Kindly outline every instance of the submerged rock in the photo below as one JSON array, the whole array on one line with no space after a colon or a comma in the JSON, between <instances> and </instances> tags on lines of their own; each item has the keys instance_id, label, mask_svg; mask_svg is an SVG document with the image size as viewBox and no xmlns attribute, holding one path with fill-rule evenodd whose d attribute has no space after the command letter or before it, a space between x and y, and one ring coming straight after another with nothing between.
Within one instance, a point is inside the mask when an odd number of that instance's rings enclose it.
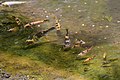
<instances>
[{"instance_id":1,"label":"submerged rock","mask_svg":"<svg viewBox=\"0 0 120 80\"><path fill-rule=\"evenodd\" d=\"M0 70L0 80L2 80L7 79L11 77L11 76L12 75L7 72L1 69Z\"/></svg>"}]
</instances>

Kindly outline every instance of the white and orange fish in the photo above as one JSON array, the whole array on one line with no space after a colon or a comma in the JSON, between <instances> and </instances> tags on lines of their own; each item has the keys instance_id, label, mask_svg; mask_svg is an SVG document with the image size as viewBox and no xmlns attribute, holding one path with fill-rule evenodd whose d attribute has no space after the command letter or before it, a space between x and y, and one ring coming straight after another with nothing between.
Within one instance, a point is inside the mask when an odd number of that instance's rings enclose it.
<instances>
[{"instance_id":1,"label":"white and orange fish","mask_svg":"<svg viewBox=\"0 0 120 80\"><path fill-rule=\"evenodd\" d=\"M19 29L17 27L13 27L15 28L12 28L6 31L11 32L15 32Z\"/></svg>"},{"instance_id":2,"label":"white and orange fish","mask_svg":"<svg viewBox=\"0 0 120 80\"><path fill-rule=\"evenodd\" d=\"M85 44L86 43L82 40L79 40L77 38L73 47L74 48L80 47L81 46Z\"/></svg>"},{"instance_id":3,"label":"white and orange fish","mask_svg":"<svg viewBox=\"0 0 120 80\"><path fill-rule=\"evenodd\" d=\"M46 19L44 20L37 21L29 23L28 23L23 27L26 28L30 27L31 29L32 26L40 24L49 20Z\"/></svg>"},{"instance_id":4,"label":"white and orange fish","mask_svg":"<svg viewBox=\"0 0 120 80\"><path fill-rule=\"evenodd\" d=\"M6 6L11 7L9 6L16 5L26 3L26 1L4 1L6 2L1 2L0 5L2 6Z\"/></svg>"},{"instance_id":5,"label":"white and orange fish","mask_svg":"<svg viewBox=\"0 0 120 80\"><path fill-rule=\"evenodd\" d=\"M103 55L103 60L106 60L107 58L107 54L105 52Z\"/></svg>"},{"instance_id":6,"label":"white and orange fish","mask_svg":"<svg viewBox=\"0 0 120 80\"><path fill-rule=\"evenodd\" d=\"M27 45L28 44L32 44L35 43L35 40L33 39L30 39L26 40Z\"/></svg>"},{"instance_id":7,"label":"white and orange fish","mask_svg":"<svg viewBox=\"0 0 120 80\"><path fill-rule=\"evenodd\" d=\"M56 29L58 32L61 28L61 26L58 20L56 20L56 24L55 27L56 25Z\"/></svg>"},{"instance_id":8,"label":"white and orange fish","mask_svg":"<svg viewBox=\"0 0 120 80\"><path fill-rule=\"evenodd\" d=\"M83 61L85 63L90 61L95 58L96 55L93 56L88 58Z\"/></svg>"},{"instance_id":9,"label":"white and orange fish","mask_svg":"<svg viewBox=\"0 0 120 80\"><path fill-rule=\"evenodd\" d=\"M92 47L89 48L79 53L78 56L83 56L87 54L88 52L92 50Z\"/></svg>"},{"instance_id":10,"label":"white and orange fish","mask_svg":"<svg viewBox=\"0 0 120 80\"><path fill-rule=\"evenodd\" d=\"M55 17L55 14L52 14L54 19L55 19L55 26L57 31L60 31L61 29L61 24L60 24L58 19L56 15Z\"/></svg>"}]
</instances>

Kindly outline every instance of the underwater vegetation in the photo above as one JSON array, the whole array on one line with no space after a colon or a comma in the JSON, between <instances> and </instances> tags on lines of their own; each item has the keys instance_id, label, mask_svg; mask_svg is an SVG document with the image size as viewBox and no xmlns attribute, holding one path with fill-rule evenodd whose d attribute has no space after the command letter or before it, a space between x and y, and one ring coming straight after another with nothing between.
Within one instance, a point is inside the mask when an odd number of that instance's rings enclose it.
<instances>
[{"instance_id":1,"label":"underwater vegetation","mask_svg":"<svg viewBox=\"0 0 120 80\"><path fill-rule=\"evenodd\" d=\"M70 9L75 5L71 3L67 7L67 8L62 6L62 10L63 9L65 10L62 12L63 18L64 16L63 21L60 21L62 31L62 35L61 36L57 36L56 31L50 32L50 36L49 34L38 39L38 42L34 44L28 44L27 45L26 40L30 39L31 40L35 34L39 32L39 30L45 30L52 26L50 25L56 22L50 18L47 19L51 20L40 25L38 25L42 27L38 27L36 24L33 28L24 28L24 25L34 21L38 21L38 17L37 19L29 17L30 15L29 13L28 16L27 16L19 11L11 7L0 7L0 79L12 79L19 80L23 79L30 80L119 80L120 78L120 62L119 64L120 58L120 45L118 40L116 39L120 40L119 33L117 30L120 26L114 27L115 23L113 24L114 17L113 17L109 15L101 15L102 12L101 5L100 8L101 9L94 11L99 15L93 15L92 12L93 8L95 10L95 7L92 7L88 8L90 4L89 4L85 7L86 6L82 7L90 9L90 12L88 12L87 16L92 16L92 28L88 26L87 21L81 21L81 27L80 25L81 30L78 30L78 27L77 27L71 23L70 24L66 23L63 22L65 21L72 22L69 16L73 15L73 12L69 13ZM69 29L69 34L71 41L72 45L74 45L75 40L78 39L85 41L85 45L83 46L69 48L66 51L63 47L64 41L64 37L66 33L65 30L67 28ZM59 4L57 3L62 3L59 6L67 4L66 1L70 2L68 1L75 2L72 0L62 0L60 1L56 0L52 1L50 0L51 4L47 4L50 2L48 0L44 0L47 1L42 3L44 4L38 4L41 5L45 4L46 9L56 8L54 4L54 3ZM83 0L79 2L86 4L87 0ZM78 56L78 54L84 54L85 53L86 54L82 56ZM71 26L75 26L75 27L72 31ZM76 20L76 17L73 16L73 20ZM98 22L98 24L103 23L102 25L97 25ZM101 21L102 17L105 20ZM74 22L78 25L77 21ZM103 3L101 1L99 5ZM105 25L109 23L111 23L109 25ZM69 25L68 26L70 27L64 27L65 26ZM114 36L115 36L115 40L113 40ZM81 16L82 14L85 19L85 17L82 13ZM44 18L40 16L43 20ZM116 35L113 34L117 33ZM93 4L92 1L91 4ZM80 0L75 0L78 1ZM47 37L48 39L45 38Z\"/></svg>"}]
</instances>

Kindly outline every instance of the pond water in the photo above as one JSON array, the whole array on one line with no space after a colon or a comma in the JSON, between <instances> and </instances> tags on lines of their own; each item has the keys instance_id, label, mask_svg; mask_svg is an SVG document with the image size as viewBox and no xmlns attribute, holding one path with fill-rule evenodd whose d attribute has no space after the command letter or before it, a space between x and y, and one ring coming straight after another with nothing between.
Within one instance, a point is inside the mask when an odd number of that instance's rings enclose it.
<instances>
[{"instance_id":1,"label":"pond water","mask_svg":"<svg viewBox=\"0 0 120 80\"><path fill-rule=\"evenodd\" d=\"M26 14L26 16L30 17L34 20L37 20L46 18L50 19L50 23L47 24L47 27L50 27L55 25L55 20L53 19L54 15L57 16L57 17L59 20L63 30L64 32L64 29L69 28L70 32L72 33L76 32L80 33L83 31L85 31L92 35L93 34L99 34L95 36L97 37L97 36L101 37L101 40L105 38L107 38L110 42L112 38L112 41L118 41L119 39L120 31L119 33L120 25L120 17L119 12L120 14L120 9L119 0L90 0L92 1L88 0L33 0L28 0L27 4L26 4L22 6L16 7L16 8L21 10L22 13ZM88 37L90 36L85 35Z\"/></svg>"},{"instance_id":2,"label":"pond water","mask_svg":"<svg viewBox=\"0 0 120 80\"><path fill-rule=\"evenodd\" d=\"M0 61L0 65L1 71L3 71L2 69L8 70L10 72L14 74L24 74L20 77L26 77L28 80L28 75L31 79L42 80L85 80L87 79L82 76L88 77L92 80L113 80L120 79L119 74L120 69L119 68L120 64L119 63L120 43L120 4L119 6L120 0L23 0L27 2L24 4L11 6L10 8L8 7L0 7L0 57L1 55ZM63 43L66 32L65 28L69 30L71 42L75 41L75 39L79 39L85 41L89 46L93 45L94 46L91 52L84 58L80 60L76 58L76 55L87 48L82 47L75 49L72 48L70 51L66 51L62 50L61 46L64 42ZM49 33L43 38L39 40L40 44L30 45L26 45L25 41L38 32L42 30L45 30L52 27L53 26L55 26L56 16L61 26L61 31L62 35L61 36L57 36L56 34L56 30L52 31ZM30 22L46 19L50 20L49 21L40 25L34 26L36 28L25 29L20 27L20 31L19 29L18 32L8 32L8 28L9 29L16 27L16 23L14 19L13 20L13 15L17 16L19 18L23 21L22 26ZM92 64L91 62L87 64L83 64L83 60L89 57L94 56L96 55L95 59L92 60ZM103 54L107 54L107 61L102 60L102 56ZM44 42L45 38L46 37L50 40L50 44L49 42ZM105 63L105 64L104 68L100 66ZM61 45L54 44L51 44L52 43L57 43ZM7 0L2 0L5 1L9 1ZM43 39L43 44L42 42ZM17 70L18 72L15 71Z\"/></svg>"}]
</instances>

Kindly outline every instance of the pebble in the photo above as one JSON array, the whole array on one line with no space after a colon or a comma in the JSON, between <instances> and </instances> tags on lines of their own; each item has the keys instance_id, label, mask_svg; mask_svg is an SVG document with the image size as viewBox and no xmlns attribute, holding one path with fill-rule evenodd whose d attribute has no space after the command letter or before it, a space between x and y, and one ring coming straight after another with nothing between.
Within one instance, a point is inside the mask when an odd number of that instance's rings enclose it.
<instances>
[{"instance_id":1,"label":"pebble","mask_svg":"<svg viewBox=\"0 0 120 80\"><path fill-rule=\"evenodd\" d=\"M49 16L46 16L47 19Z\"/></svg>"},{"instance_id":2,"label":"pebble","mask_svg":"<svg viewBox=\"0 0 120 80\"><path fill-rule=\"evenodd\" d=\"M59 15L62 17L64 15Z\"/></svg>"},{"instance_id":3,"label":"pebble","mask_svg":"<svg viewBox=\"0 0 120 80\"><path fill-rule=\"evenodd\" d=\"M34 14L36 13L32 12L33 15L36 15Z\"/></svg>"},{"instance_id":4,"label":"pebble","mask_svg":"<svg viewBox=\"0 0 120 80\"><path fill-rule=\"evenodd\" d=\"M101 48L99 46L96 48Z\"/></svg>"},{"instance_id":5,"label":"pebble","mask_svg":"<svg viewBox=\"0 0 120 80\"><path fill-rule=\"evenodd\" d=\"M103 26L98 26L101 28L103 28Z\"/></svg>"},{"instance_id":6,"label":"pebble","mask_svg":"<svg viewBox=\"0 0 120 80\"><path fill-rule=\"evenodd\" d=\"M68 8L72 7L70 6L69 4Z\"/></svg>"},{"instance_id":7,"label":"pebble","mask_svg":"<svg viewBox=\"0 0 120 80\"><path fill-rule=\"evenodd\" d=\"M46 13L47 13L47 11L43 11Z\"/></svg>"},{"instance_id":8,"label":"pebble","mask_svg":"<svg viewBox=\"0 0 120 80\"><path fill-rule=\"evenodd\" d=\"M95 25L92 25L92 27L95 27Z\"/></svg>"},{"instance_id":9,"label":"pebble","mask_svg":"<svg viewBox=\"0 0 120 80\"><path fill-rule=\"evenodd\" d=\"M81 12L81 10L78 10L78 12Z\"/></svg>"},{"instance_id":10,"label":"pebble","mask_svg":"<svg viewBox=\"0 0 120 80\"><path fill-rule=\"evenodd\" d=\"M117 23L120 23L120 21L117 21Z\"/></svg>"},{"instance_id":11,"label":"pebble","mask_svg":"<svg viewBox=\"0 0 120 80\"><path fill-rule=\"evenodd\" d=\"M10 78L12 76L10 74L5 71L1 69L0 70L0 77L4 79L6 78Z\"/></svg>"},{"instance_id":12,"label":"pebble","mask_svg":"<svg viewBox=\"0 0 120 80\"><path fill-rule=\"evenodd\" d=\"M88 4L86 2L83 4Z\"/></svg>"},{"instance_id":13,"label":"pebble","mask_svg":"<svg viewBox=\"0 0 120 80\"><path fill-rule=\"evenodd\" d=\"M76 35L78 32L75 32Z\"/></svg>"},{"instance_id":14,"label":"pebble","mask_svg":"<svg viewBox=\"0 0 120 80\"><path fill-rule=\"evenodd\" d=\"M40 25L37 26L40 27Z\"/></svg>"},{"instance_id":15,"label":"pebble","mask_svg":"<svg viewBox=\"0 0 120 80\"><path fill-rule=\"evenodd\" d=\"M98 1L95 1L95 3L98 3Z\"/></svg>"},{"instance_id":16,"label":"pebble","mask_svg":"<svg viewBox=\"0 0 120 80\"><path fill-rule=\"evenodd\" d=\"M82 26L85 26L85 24L82 24Z\"/></svg>"},{"instance_id":17,"label":"pebble","mask_svg":"<svg viewBox=\"0 0 120 80\"><path fill-rule=\"evenodd\" d=\"M105 36L104 39L107 39Z\"/></svg>"},{"instance_id":18,"label":"pebble","mask_svg":"<svg viewBox=\"0 0 120 80\"><path fill-rule=\"evenodd\" d=\"M106 26L107 29L109 26Z\"/></svg>"},{"instance_id":19,"label":"pebble","mask_svg":"<svg viewBox=\"0 0 120 80\"><path fill-rule=\"evenodd\" d=\"M29 75L22 75L16 74L18 75L13 76L0 68L0 80L29 80Z\"/></svg>"},{"instance_id":20,"label":"pebble","mask_svg":"<svg viewBox=\"0 0 120 80\"><path fill-rule=\"evenodd\" d=\"M4 74L5 79L6 78L10 78L11 75L9 74Z\"/></svg>"},{"instance_id":21,"label":"pebble","mask_svg":"<svg viewBox=\"0 0 120 80\"><path fill-rule=\"evenodd\" d=\"M57 9L59 8L55 9L57 11L60 9Z\"/></svg>"}]
</instances>

